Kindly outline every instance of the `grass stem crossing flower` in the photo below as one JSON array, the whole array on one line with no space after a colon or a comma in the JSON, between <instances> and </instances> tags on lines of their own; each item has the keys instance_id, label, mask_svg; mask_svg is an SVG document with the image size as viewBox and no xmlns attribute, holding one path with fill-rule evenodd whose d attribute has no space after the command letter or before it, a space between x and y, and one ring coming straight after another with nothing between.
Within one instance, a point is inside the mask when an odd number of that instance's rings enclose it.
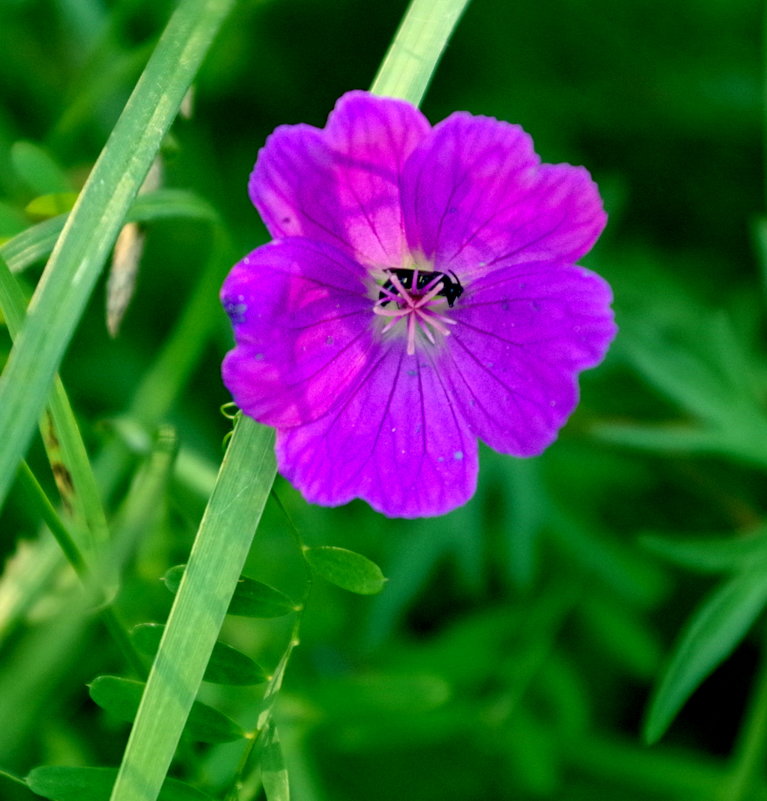
<instances>
[{"instance_id":1,"label":"grass stem crossing flower","mask_svg":"<svg viewBox=\"0 0 767 801\"><path fill-rule=\"evenodd\" d=\"M304 124L277 127L259 154L248 189L274 240L249 254L233 268L222 288L222 300L233 324L236 346L224 359L223 380L243 412L276 429L279 470L312 502L334 506L360 497L388 516L413 517L442 514L468 501L477 485L479 438L498 451L526 458L541 453L555 438L578 402L578 372L600 363L615 333L610 288L601 277L575 264L593 245L607 222L597 188L584 168L541 164L528 135L519 126L458 111L434 127L410 104L357 91L342 96L323 130Z\"/></svg>"}]
</instances>

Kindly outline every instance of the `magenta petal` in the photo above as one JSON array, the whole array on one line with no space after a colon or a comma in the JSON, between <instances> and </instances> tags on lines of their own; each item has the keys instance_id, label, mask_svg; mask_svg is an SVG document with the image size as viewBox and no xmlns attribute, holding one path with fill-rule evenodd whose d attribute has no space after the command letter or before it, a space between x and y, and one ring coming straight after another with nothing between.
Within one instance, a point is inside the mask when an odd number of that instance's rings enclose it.
<instances>
[{"instance_id":1,"label":"magenta petal","mask_svg":"<svg viewBox=\"0 0 767 801\"><path fill-rule=\"evenodd\" d=\"M519 456L536 455L553 441L578 401L577 373L600 362L617 330L610 307L611 291L605 280L581 267L540 263L505 268L475 281L465 293L453 316L456 321L439 367L471 431L496 450Z\"/></svg>"},{"instance_id":2,"label":"magenta petal","mask_svg":"<svg viewBox=\"0 0 767 801\"><path fill-rule=\"evenodd\" d=\"M330 246L298 238L268 244L254 251L234 267L225 281L221 294L222 301L233 322L237 347L225 357L222 371L224 382L239 407L258 421L275 426L291 426L317 419L331 407L355 381L367 364L372 341L372 301L365 296L364 269Z\"/></svg>"},{"instance_id":3,"label":"magenta petal","mask_svg":"<svg viewBox=\"0 0 767 801\"><path fill-rule=\"evenodd\" d=\"M311 502L333 506L358 498L366 500L374 509L393 517L413 517L443 514L466 502L475 491L478 467L476 440L456 414L442 379L428 358L406 356L401 340L380 349L357 387L342 404L314 423L278 432L277 449L279 469Z\"/></svg>"},{"instance_id":4,"label":"magenta petal","mask_svg":"<svg viewBox=\"0 0 767 801\"><path fill-rule=\"evenodd\" d=\"M400 175L404 161L430 130L428 123L417 109L402 101L376 97L363 92L350 92L342 97L329 117L326 128L321 130L308 125L280 126L269 138L260 153L249 183L251 197L273 237L304 236L345 249L349 255L369 266L400 266L405 259L406 249L400 201Z\"/></svg>"},{"instance_id":5,"label":"magenta petal","mask_svg":"<svg viewBox=\"0 0 767 801\"><path fill-rule=\"evenodd\" d=\"M421 253L440 270L454 270L465 280L503 261L521 262L540 259L574 262L591 248L607 221L597 189L586 169L563 165L540 165L529 136L518 126L485 117L475 117L459 111L439 124L408 160L403 176L403 203L408 240L413 250Z\"/></svg>"}]
</instances>

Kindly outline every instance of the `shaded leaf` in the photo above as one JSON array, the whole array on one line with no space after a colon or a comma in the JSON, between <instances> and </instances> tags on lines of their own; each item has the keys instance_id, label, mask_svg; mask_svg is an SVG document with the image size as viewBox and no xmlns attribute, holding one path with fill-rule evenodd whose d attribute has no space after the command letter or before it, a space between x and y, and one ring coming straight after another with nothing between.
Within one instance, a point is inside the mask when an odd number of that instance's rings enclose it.
<instances>
[{"instance_id":1,"label":"shaded leaf","mask_svg":"<svg viewBox=\"0 0 767 801\"><path fill-rule=\"evenodd\" d=\"M366 595L380 594L387 580L378 566L366 557L358 553L334 546L304 547L304 557L314 571L328 581L351 592Z\"/></svg>"},{"instance_id":2,"label":"shaded leaf","mask_svg":"<svg viewBox=\"0 0 767 801\"><path fill-rule=\"evenodd\" d=\"M243 576L238 581L227 613L233 615L251 617L269 618L282 616L296 610L297 606L290 598L274 588L261 582ZM163 578L168 589L174 593L178 590L185 566L179 565L168 570Z\"/></svg>"},{"instance_id":3,"label":"shaded leaf","mask_svg":"<svg viewBox=\"0 0 767 801\"><path fill-rule=\"evenodd\" d=\"M135 718L144 691L145 683L114 676L99 676L89 686L90 695L93 701L119 719L131 722ZM237 723L219 711L196 700L192 706L184 732L190 738L201 742L216 743L228 742L244 737L245 733Z\"/></svg>"},{"instance_id":4,"label":"shaded leaf","mask_svg":"<svg viewBox=\"0 0 767 801\"><path fill-rule=\"evenodd\" d=\"M42 766L32 770L26 779L27 786L35 793L55 801L108 801L117 773L117 768L96 767ZM166 778L156 801L212 801L211 797L199 790L172 778Z\"/></svg>"},{"instance_id":5,"label":"shaded leaf","mask_svg":"<svg viewBox=\"0 0 767 801\"><path fill-rule=\"evenodd\" d=\"M205 681L222 684L239 685L250 685L262 683L268 679L265 671L249 657L236 649L221 642L216 642L203 678ZM149 656L154 656L158 649L165 626L160 624L144 623L133 628L130 635L133 643L139 651Z\"/></svg>"},{"instance_id":6,"label":"shaded leaf","mask_svg":"<svg viewBox=\"0 0 767 801\"><path fill-rule=\"evenodd\" d=\"M767 560L767 529L745 536L699 538L678 540L656 535L648 535L641 538L640 543L654 553L678 565L700 572L723 572L744 569Z\"/></svg>"},{"instance_id":7,"label":"shaded leaf","mask_svg":"<svg viewBox=\"0 0 767 801\"><path fill-rule=\"evenodd\" d=\"M767 583L763 570L754 570L736 576L718 588L697 610L688 622L675 647L669 663L654 692L645 721L644 736L648 742L654 742L661 737L681 707L698 686L731 652L746 633L767 601Z\"/></svg>"}]
</instances>

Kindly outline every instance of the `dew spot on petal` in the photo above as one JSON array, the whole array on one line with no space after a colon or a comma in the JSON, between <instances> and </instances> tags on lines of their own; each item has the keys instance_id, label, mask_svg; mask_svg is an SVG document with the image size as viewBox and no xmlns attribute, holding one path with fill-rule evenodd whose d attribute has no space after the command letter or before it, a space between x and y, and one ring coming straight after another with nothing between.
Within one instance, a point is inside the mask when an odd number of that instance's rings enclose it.
<instances>
[{"instance_id":1,"label":"dew spot on petal","mask_svg":"<svg viewBox=\"0 0 767 801\"><path fill-rule=\"evenodd\" d=\"M509 311L510 307L510 305L508 301L503 301L501 304L501 309L504 311Z\"/></svg>"},{"instance_id":2,"label":"dew spot on petal","mask_svg":"<svg viewBox=\"0 0 767 801\"><path fill-rule=\"evenodd\" d=\"M330 335L328 335L325 340L325 344L330 346L334 344L334 337Z\"/></svg>"},{"instance_id":3,"label":"dew spot on petal","mask_svg":"<svg viewBox=\"0 0 767 801\"><path fill-rule=\"evenodd\" d=\"M253 356L254 361L262 361L264 358L264 354L262 353L258 353Z\"/></svg>"},{"instance_id":4,"label":"dew spot on petal","mask_svg":"<svg viewBox=\"0 0 767 801\"><path fill-rule=\"evenodd\" d=\"M464 454L462 451L458 450L453 453L453 458L458 461L460 461L464 458Z\"/></svg>"},{"instance_id":5,"label":"dew spot on petal","mask_svg":"<svg viewBox=\"0 0 767 801\"><path fill-rule=\"evenodd\" d=\"M413 377L417 375L417 371L414 369L408 369L407 371L407 375Z\"/></svg>"}]
</instances>

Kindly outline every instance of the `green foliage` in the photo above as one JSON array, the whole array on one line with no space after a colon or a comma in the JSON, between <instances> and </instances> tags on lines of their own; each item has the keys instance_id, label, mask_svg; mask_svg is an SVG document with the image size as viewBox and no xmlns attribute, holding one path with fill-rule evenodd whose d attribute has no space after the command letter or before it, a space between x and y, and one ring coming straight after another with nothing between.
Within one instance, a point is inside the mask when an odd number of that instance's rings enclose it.
<instances>
[{"instance_id":1,"label":"green foliage","mask_svg":"<svg viewBox=\"0 0 767 801\"><path fill-rule=\"evenodd\" d=\"M280 617L291 612L296 611L297 607L285 594L268 585L242 575L237 582L227 612L228 614L249 617L259 617L263 618ZM166 587L175 594L179 588L186 565L179 565L170 569L163 578Z\"/></svg>"},{"instance_id":2,"label":"green foliage","mask_svg":"<svg viewBox=\"0 0 767 801\"><path fill-rule=\"evenodd\" d=\"M26 778L27 785L35 794L57 801L108 801L118 770L110 768L43 766L33 769ZM210 801L210 796L192 787L172 778L167 778L158 796L156 801Z\"/></svg>"},{"instance_id":3,"label":"green foliage","mask_svg":"<svg viewBox=\"0 0 767 801\"><path fill-rule=\"evenodd\" d=\"M249 657L236 649L222 642L216 642L202 680L213 683L236 685L250 685L263 683L267 678L265 671ZM134 627L130 633L131 640L138 652L153 658L156 654L165 628L162 624L145 623Z\"/></svg>"},{"instance_id":4,"label":"green foliage","mask_svg":"<svg viewBox=\"0 0 767 801\"><path fill-rule=\"evenodd\" d=\"M0 487L3 495L0 591L0 798L27 801L35 794L58 801L288 801L519 799L523 801L767 801L767 663L763 621L767 581L765 297L767 245L760 157L762 82L758 6L743 0L631 4L472 3L420 0L403 23L405 5L287 0L282 3L14 0L0 4L2 106L0 119ZM469 505L439 520L391 521L356 503L334 510L308 505L275 474L271 433L241 420L219 471L229 423L217 411L228 400L217 375L231 338L216 296L229 266L267 238L244 188L258 149L276 124L301 121L321 126L337 96L374 78L374 91L417 99L433 122L460 108L523 124L546 162L585 163L601 187L610 218L606 234L586 261L613 285L620 334L605 365L583 376L579 409L552 448L532 461L483 452L478 493ZM145 241L119 337L106 336L102 292L93 290L125 223L137 223ZM140 189L151 163L161 170L160 187Z\"/></svg>"},{"instance_id":5,"label":"green foliage","mask_svg":"<svg viewBox=\"0 0 767 801\"><path fill-rule=\"evenodd\" d=\"M650 704L644 731L646 739L651 742L659 738L687 698L719 663L732 651L749 629L767 602L767 584L762 567L742 572L725 583L700 606L683 631Z\"/></svg>"},{"instance_id":6,"label":"green foliage","mask_svg":"<svg viewBox=\"0 0 767 801\"><path fill-rule=\"evenodd\" d=\"M99 676L88 686L92 700L102 708L120 720L131 722L135 719L145 688L145 683L114 676ZM199 702L194 702L189 712L185 728L185 735L193 740L209 743L221 743L243 738L245 734L241 727L229 718L211 707Z\"/></svg>"},{"instance_id":7,"label":"green foliage","mask_svg":"<svg viewBox=\"0 0 767 801\"><path fill-rule=\"evenodd\" d=\"M327 581L351 592L363 595L374 595L380 593L384 588L386 580L378 565L362 555L346 549L330 546L305 547L303 551L304 558L316 573Z\"/></svg>"}]
</instances>

